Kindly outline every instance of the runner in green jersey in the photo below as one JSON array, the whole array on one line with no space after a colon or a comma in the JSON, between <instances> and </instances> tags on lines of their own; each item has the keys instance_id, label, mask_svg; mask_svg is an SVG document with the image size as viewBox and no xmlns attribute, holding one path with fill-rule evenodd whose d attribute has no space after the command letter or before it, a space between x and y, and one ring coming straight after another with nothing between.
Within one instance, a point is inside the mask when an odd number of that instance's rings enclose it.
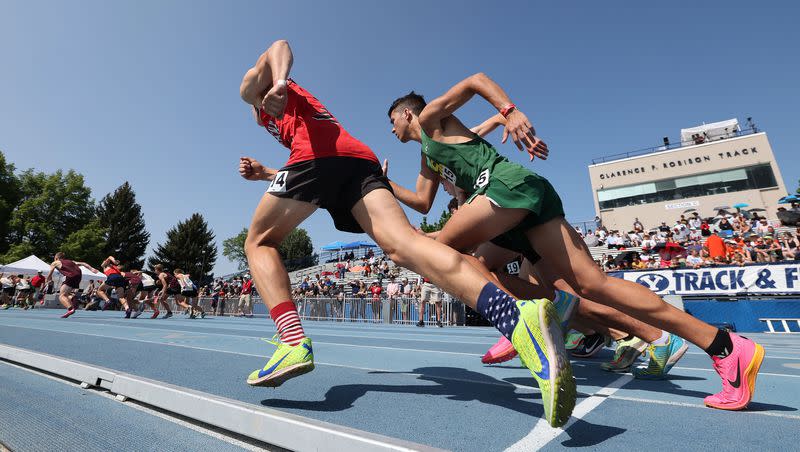
<instances>
[{"instance_id":1,"label":"runner in green jersey","mask_svg":"<svg viewBox=\"0 0 800 452\"><path fill-rule=\"evenodd\" d=\"M429 104L413 92L394 101L388 112L393 132L401 142L414 141L422 143L421 167L415 192L391 183L395 196L402 202L423 213L430 211L441 178L475 194L447 223L436 239L460 251L468 251L482 243L509 232L522 232L536 253L581 296L615 308L644 322L675 334L704 349L713 359L715 369L722 378L724 391L705 400L707 405L722 409L743 409L752 396L754 384L741 394L730 389L730 381L754 379L763 358L763 348L752 341L718 329L668 304L644 286L618 278L607 277L594 262L585 243L564 218L560 200L550 184L538 175L503 160L492 147L463 124L453 113L477 94L487 100L505 119L504 141L509 135L520 150L525 149L530 155L545 158L548 153L547 146L535 136L535 131L528 119L511 101L507 94L485 74L479 73L465 79ZM737 370L736 362L745 364L746 371Z\"/></svg>"}]
</instances>

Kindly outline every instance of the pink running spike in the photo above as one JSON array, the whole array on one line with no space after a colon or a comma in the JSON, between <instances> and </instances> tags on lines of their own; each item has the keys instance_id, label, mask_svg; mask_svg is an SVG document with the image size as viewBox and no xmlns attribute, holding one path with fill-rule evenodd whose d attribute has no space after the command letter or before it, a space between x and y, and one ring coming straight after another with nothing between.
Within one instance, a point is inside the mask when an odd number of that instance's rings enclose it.
<instances>
[{"instance_id":1,"label":"pink running spike","mask_svg":"<svg viewBox=\"0 0 800 452\"><path fill-rule=\"evenodd\" d=\"M731 354L724 358L712 357L714 368L722 379L723 390L716 394L704 398L705 405L709 407L726 410L741 410L747 407L754 394L757 375L764 358L765 352L762 346L746 338L730 333L733 346Z\"/></svg>"},{"instance_id":2,"label":"pink running spike","mask_svg":"<svg viewBox=\"0 0 800 452\"><path fill-rule=\"evenodd\" d=\"M482 363L487 364L499 363L509 361L518 355L512 344L506 337L501 335L497 343L490 348L482 358Z\"/></svg>"}]
</instances>

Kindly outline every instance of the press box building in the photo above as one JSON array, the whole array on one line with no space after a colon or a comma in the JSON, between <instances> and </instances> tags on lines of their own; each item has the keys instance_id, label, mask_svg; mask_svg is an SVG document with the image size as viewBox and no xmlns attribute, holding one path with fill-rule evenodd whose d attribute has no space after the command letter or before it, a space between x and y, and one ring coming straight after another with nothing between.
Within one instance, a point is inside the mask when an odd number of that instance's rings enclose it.
<instances>
[{"instance_id":1,"label":"press box building","mask_svg":"<svg viewBox=\"0 0 800 452\"><path fill-rule=\"evenodd\" d=\"M748 119L749 127L742 131L736 119L681 130L681 143L671 145L664 137L665 146L596 159L588 166L596 211L608 229L630 230L635 217L647 228L657 226L663 221L670 225L687 209L696 209L702 217L715 215L714 207L746 203L748 209L761 207L768 218L775 218L778 200L787 193L781 174L765 132L758 131Z\"/></svg>"}]
</instances>

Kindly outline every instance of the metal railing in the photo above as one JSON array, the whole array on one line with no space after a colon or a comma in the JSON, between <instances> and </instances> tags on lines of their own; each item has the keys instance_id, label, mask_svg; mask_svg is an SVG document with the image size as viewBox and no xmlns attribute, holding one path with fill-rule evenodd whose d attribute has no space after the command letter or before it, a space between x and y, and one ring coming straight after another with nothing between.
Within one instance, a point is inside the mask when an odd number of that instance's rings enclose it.
<instances>
[{"instance_id":1,"label":"metal railing","mask_svg":"<svg viewBox=\"0 0 800 452\"><path fill-rule=\"evenodd\" d=\"M300 317L304 320L330 321L364 323L378 323L417 324L420 320L419 310L420 302L417 297L402 297L390 300L383 298L379 300L373 300L369 298L347 297L342 299L322 298L305 298L296 300ZM465 319L465 309L462 303L443 297L442 304L441 323L445 325L464 325ZM425 302L421 318L426 325L433 325L439 322L435 304Z\"/></svg>"},{"instance_id":2,"label":"metal railing","mask_svg":"<svg viewBox=\"0 0 800 452\"><path fill-rule=\"evenodd\" d=\"M695 140L691 140L640 149L622 153L613 154L592 159L592 164L604 163L632 157L640 156L690 146L709 143L752 134L759 133L759 130L755 127L748 128L733 132L729 132L730 138L722 138L711 141L707 140L703 141Z\"/></svg>"}]
</instances>

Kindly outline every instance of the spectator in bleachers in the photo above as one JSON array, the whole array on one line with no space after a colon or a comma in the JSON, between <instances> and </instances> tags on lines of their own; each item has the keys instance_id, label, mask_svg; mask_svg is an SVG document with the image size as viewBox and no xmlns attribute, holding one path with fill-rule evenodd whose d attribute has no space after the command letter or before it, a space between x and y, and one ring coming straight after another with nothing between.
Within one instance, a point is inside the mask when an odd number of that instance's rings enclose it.
<instances>
[{"instance_id":1,"label":"spectator in bleachers","mask_svg":"<svg viewBox=\"0 0 800 452\"><path fill-rule=\"evenodd\" d=\"M628 236L628 246L634 247L638 247L642 245L643 238L640 231L636 230L632 230L634 231L629 231Z\"/></svg>"},{"instance_id":2,"label":"spectator in bleachers","mask_svg":"<svg viewBox=\"0 0 800 452\"><path fill-rule=\"evenodd\" d=\"M633 230L637 232L643 233L644 232L644 228L638 217L637 216L634 220L633 225Z\"/></svg>"},{"instance_id":3,"label":"spectator in bleachers","mask_svg":"<svg viewBox=\"0 0 800 452\"><path fill-rule=\"evenodd\" d=\"M584 237L584 241L589 247L598 246L599 242L598 238L592 230L588 230L586 236Z\"/></svg>"},{"instance_id":4,"label":"spectator in bleachers","mask_svg":"<svg viewBox=\"0 0 800 452\"><path fill-rule=\"evenodd\" d=\"M667 233L671 232L671 228L665 223L667 222L661 222L661 224L658 228L660 234L658 235L663 235L665 238Z\"/></svg>"},{"instance_id":5,"label":"spectator in bleachers","mask_svg":"<svg viewBox=\"0 0 800 452\"><path fill-rule=\"evenodd\" d=\"M797 238L793 237L790 232L785 232L781 237L780 242L783 255L785 259L790 260L800 260L800 243ZM800 228L798 228L798 232L800 235Z\"/></svg>"},{"instance_id":6,"label":"spectator in bleachers","mask_svg":"<svg viewBox=\"0 0 800 452\"><path fill-rule=\"evenodd\" d=\"M580 226L576 226L574 227L576 231L582 238L585 237L584 233L581 227Z\"/></svg>"},{"instance_id":7,"label":"spectator in bleachers","mask_svg":"<svg viewBox=\"0 0 800 452\"><path fill-rule=\"evenodd\" d=\"M759 237L755 240L755 244L753 247L756 257L756 262L763 263L772 261L770 259L769 246L765 242L763 237Z\"/></svg>"},{"instance_id":8,"label":"spectator in bleachers","mask_svg":"<svg viewBox=\"0 0 800 452\"><path fill-rule=\"evenodd\" d=\"M702 220L700 228L701 232L701 236L705 237L709 237L712 233L710 225L707 220Z\"/></svg>"},{"instance_id":9,"label":"spectator in bleachers","mask_svg":"<svg viewBox=\"0 0 800 452\"><path fill-rule=\"evenodd\" d=\"M716 227L724 234L729 234L733 232L733 226L730 222L727 217L723 217L719 222Z\"/></svg>"},{"instance_id":10,"label":"spectator in bleachers","mask_svg":"<svg viewBox=\"0 0 800 452\"><path fill-rule=\"evenodd\" d=\"M595 230L600 230L603 226L601 218L598 216L596 216L594 220L595 226Z\"/></svg>"},{"instance_id":11,"label":"spectator in bleachers","mask_svg":"<svg viewBox=\"0 0 800 452\"><path fill-rule=\"evenodd\" d=\"M706 246L709 252L709 258L714 262L718 261L718 259L726 257L726 252L725 245L723 240L720 236L713 232L708 238L706 242Z\"/></svg>"},{"instance_id":12,"label":"spectator in bleachers","mask_svg":"<svg viewBox=\"0 0 800 452\"><path fill-rule=\"evenodd\" d=\"M607 243L607 247L610 249L619 249L625 247L621 236L618 231L614 231L608 236Z\"/></svg>"},{"instance_id":13,"label":"spectator in bleachers","mask_svg":"<svg viewBox=\"0 0 800 452\"><path fill-rule=\"evenodd\" d=\"M699 216L698 212L694 211L688 221L688 223L690 228L695 228L699 230L701 226L702 222L702 220Z\"/></svg>"},{"instance_id":14,"label":"spectator in bleachers","mask_svg":"<svg viewBox=\"0 0 800 452\"><path fill-rule=\"evenodd\" d=\"M689 266L692 268L699 268L703 266L705 262L703 258L699 254L698 250L692 250L689 255L686 259L687 266Z\"/></svg>"},{"instance_id":15,"label":"spectator in bleachers","mask_svg":"<svg viewBox=\"0 0 800 452\"><path fill-rule=\"evenodd\" d=\"M755 228L756 233L760 236L764 236L768 234L769 228L771 226L769 226L766 218L761 218L758 220L758 224Z\"/></svg>"},{"instance_id":16,"label":"spectator in bleachers","mask_svg":"<svg viewBox=\"0 0 800 452\"><path fill-rule=\"evenodd\" d=\"M655 239L651 237L651 235L646 233L645 235L644 233L643 239L641 245L643 251L647 253L648 253L655 247L657 243Z\"/></svg>"}]
</instances>

